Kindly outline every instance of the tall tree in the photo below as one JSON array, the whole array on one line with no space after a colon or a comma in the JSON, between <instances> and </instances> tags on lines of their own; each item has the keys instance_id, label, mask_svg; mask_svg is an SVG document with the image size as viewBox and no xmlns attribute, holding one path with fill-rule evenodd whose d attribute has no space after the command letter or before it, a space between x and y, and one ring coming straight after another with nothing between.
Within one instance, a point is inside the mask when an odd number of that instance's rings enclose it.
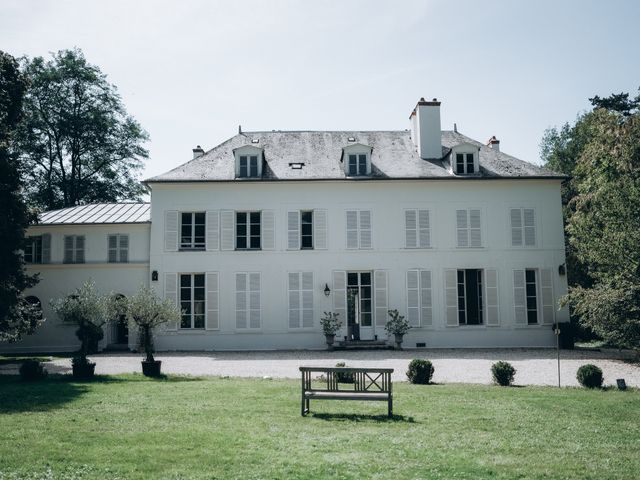
<instances>
[{"instance_id":1,"label":"tall tree","mask_svg":"<svg viewBox=\"0 0 640 480\"><path fill-rule=\"evenodd\" d=\"M26 274L23 257L20 251L24 245L24 234L30 220L30 215L22 197L22 188L14 146L14 133L21 114L22 100L26 84L20 72L18 63L12 56L0 51L0 206L0 281L0 341L16 341L23 335L32 333L42 320L41 311L38 307L27 302L22 292L36 283L38 278Z\"/></svg>"},{"instance_id":2,"label":"tall tree","mask_svg":"<svg viewBox=\"0 0 640 480\"><path fill-rule=\"evenodd\" d=\"M144 190L136 177L149 153L143 146L149 136L126 111L115 86L110 84L97 66L89 64L79 49L58 51L49 61L39 57L23 61L23 70L30 83L24 98L24 116L20 130L20 147L24 162L28 199L37 207L47 210L94 202L109 202L138 198Z\"/></svg>"}]
</instances>

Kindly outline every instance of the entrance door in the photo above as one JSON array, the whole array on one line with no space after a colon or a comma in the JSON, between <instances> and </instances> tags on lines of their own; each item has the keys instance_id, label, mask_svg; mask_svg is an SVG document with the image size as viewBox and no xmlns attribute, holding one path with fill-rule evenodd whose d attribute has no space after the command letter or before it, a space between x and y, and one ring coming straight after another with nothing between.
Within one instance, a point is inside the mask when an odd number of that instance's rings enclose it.
<instances>
[{"instance_id":1,"label":"entrance door","mask_svg":"<svg viewBox=\"0 0 640 480\"><path fill-rule=\"evenodd\" d=\"M373 340L375 335L372 314L372 276L371 272L347 272L347 331L349 340Z\"/></svg>"},{"instance_id":2,"label":"entrance door","mask_svg":"<svg viewBox=\"0 0 640 480\"><path fill-rule=\"evenodd\" d=\"M115 343L120 344L128 345L128 325L125 315L121 315L116 324L115 339Z\"/></svg>"}]
</instances>

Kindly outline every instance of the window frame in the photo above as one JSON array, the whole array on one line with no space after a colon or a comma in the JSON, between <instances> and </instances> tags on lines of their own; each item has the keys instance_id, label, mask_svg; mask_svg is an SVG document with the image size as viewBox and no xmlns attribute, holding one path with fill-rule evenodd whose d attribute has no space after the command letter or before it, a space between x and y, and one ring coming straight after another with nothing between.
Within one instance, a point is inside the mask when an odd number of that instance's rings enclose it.
<instances>
[{"instance_id":1,"label":"window frame","mask_svg":"<svg viewBox=\"0 0 640 480\"><path fill-rule=\"evenodd\" d=\"M481 268L458 268L456 271L456 285L458 322L458 326L462 326L481 327L486 326L485 311L486 304L485 295L486 282L485 277L485 269ZM467 271L474 270L479 274L476 283L478 288L477 292L478 306L478 323L469 323L468 306L468 300L469 296L467 282ZM464 302L464 308L461 310L461 298ZM462 285L463 291L462 297L460 294L460 286ZM460 282L460 274L462 272L463 283ZM461 321L461 314L464 314L464 321Z\"/></svg>"},{"instance_id":2,"label":"window frame","mask_svg":"<svg viewBox=\"0 0 640 480\"><path fill-rule=\"evenodd\" d=\"M455 241L457 249L465 249L484 248L484 238L485 236L483 230L483 209L479 207L464 207L455 209L455 234L456 238ZM461 228L458 225L458 211L464 211L466 216L465 222L467 227ZM479 227L472 227L471 224L472 211L478 211ZM480 240L479 245L472 245L472 231L474 231L477 230L479 235ZM462 230L466 232L467 245L461 245L459 233Z\"/></svg>"},{"instance_id":3,"label":"window frame","mask_svg":"<svg viewBox=\"0 0 640 480\"><path fill-rule=\"evenodd\" d=\"M314 250L315 246L314 239L315 241L314 230L314 211L309 209L310 210L299 210L300 234L300 250ZM311 219L309 222L305 223L303 219L304 214L311 214ZM310 246L305 246L304 241L305 237L310 239ZM310 233L305 234L303 226L307 225L310 230Z\"/></svg>"},{"instance_id":4,"label":"window frame","mask_svg":"<svg viewBox=\"0 0 640 480\"><path fill-rule=\"evenodd\" d=\"M370 175L369 160L369 154L366 152L349 152L346 154L347 160L347 166L346 171L348 177L361 177ZM355 159L355 171L352 171L352 157L356 158Z\"/></svg>"},{"instance_id":5,"label":"window frame","mask_svg":"<svg viewBox=\"0 0 640 480\"><path fill-rule=\"evenodd\" d=\"M84 235L70 234L72 235L63 235L63 264L82 264L86 263L86 236ZM71 258L67 260L66 251L67 253L66 244L66 238L72 238ZM78 247L78 241L79 237L83 239L82 257L82 261L78 261L78 254L80 250Z\"/></svg>"},{"instance_id":6,"label":"window frame","mask_svg":"<svg viewBox=\"0 0 640 480\"><path fill-rule=\"evenodd\" d=\"M262 228L263 221L262 216L262 210L239 210L234 212L234 250L239 251L259 251L263 249ZM259 216L259 221L258 223L259 231L258 236L251 234L251 227L257 224L256 223L252 222L251 215L257 213ZM241 214L246 215L244 224L245 228L245 233L241 236L238 231L239 224L237 216ZM257 238L260 246L254 247L251 246L251 238ZM239 247L239 238L244 238L245 242L245 247Z\"/></svg>"},{"instance_id":7,"label":"window frame","mask_svg":"<svg viewBox=\"0 0 640 480\"><path fill-rule=\"evenodd\" d=\"M404 208L405 241L404 248L413 250L416 249L429 249L433 248L431 229L432 219L432 212L430 208ZM407 214L412 211L415 216L415 229L409 228ZM409 244L409 238L408 236L409 230L415 231L416 245L411 247ZM421 212L426 212L427 222L427 226L421 225ZM424 234L428 240L427 245L422 245L420 241Z\"/></svg>"},{"instance_id":8,"label":"window frame","mask_svg":"<svg viewBox=\"0 0 640 480\"><path fill-rule=\"evenodd\" d=\"M194 272L186 273L182 272L178 274L178 300L181 312L181 317L178 326L178 330L185 331L198 331L206 329L206 317L207 311L206 298L207 294L206 285L206 276L204 272ZM189 288L190 294L190 298L185 301L182 296L183 291L182 278L184 277L190 277L190 283ZM202 300L195 300L195 289L197 288L203 290ZM188 301L190 304L190 313L186 314L183 311L182 304ZM202 327L195 327L196 319L196 315L202 316ZM196 287L195 282L196 276L202 276L202 287ZM202 304L202 314L196 314L196 301ZM185 315L189 315L190 326L183 326L183 322Z\"/></svg>"},{"instance_id":9,"label":"window frame","mask_svg":"<svg viewBox=\"0 0 640 480\"><path fill-rule=\"evenodd\" d=\"M25 263L30 264L43 264L42 249L42 235L35 235L33 236L28 236L24 251L23 256Z\"/></svg>"},{"instance_id":10,"label":"window frame","mask_svg":"<svg viewBox=\"0 0 640 480\"><path fill-rule=\"evenodd\" d=\"M115 264L120 263L129 263L129 252L130 248L123 249L121 239L122 238L127 237L127 245L130 245L129 240L129 234L114 233L110 234L107 234L107 263ZM110 237L116 237L116 248L114 249L109 246L109 241ZM110 261L110 253L115 250L116 259L114 262ZM126 257L123 261L123 254L126 250Z\"/></svg>"},{"instance_id":11,"label":"window frame","mask_svg":"<svg viewBox=\"0 0 640 480\"><path fill-rule=\"evenodd\" d=\"M454 148L451 154L450 161L451 171L455 176L478 175L480 172L479 157L479 153L476 147L470 144L465 144L458 147L459 149ZM460 160L459 156L462 156L462 160Z\"/></svg>"},{"instance_id":12,"label":"window frame","mask_svg":"<svg viewBox=\"0 0 640 480\"><path fill-rule=\"evenodd\" d=\"M245 154L238 154L238 178L259 178L260 174L259 162L258 157L260 156L256 153L254 154L249 153ZM243 160L244 158L245 165L243 166ZM243 173L243 167L245 172Z\"/></svg>"},{"instance_id":13,"label":"window frame","mask_svg":"<svg viewBox=\"0 0 640 480\"><path fill-rule=\"evenodd\" d=\"M525 268L524 271L525 275L524 279L525 299L525 304L526 326L536 326L542 324L541 318L542 310L540 307L541 296L539 291L540 287L540 275L538 269L534 268ZM533 283L535 297L530 295L527 287ZM529 298L533 298L535 304L535 308L530 308L529 303ZM533 282L529 281L527 277L530 272L534 275ZM535 313L535 322L532 322L530 318L530 313Z\"/></svg>"},{"instance_id":14,"label":"window frame","mask_svg":"<svg viewBox=\"0 0 640 480\"><path fill-rule=\"evenodd\" d=\"M204 251L206 248L206 211L179 211L180 218L179 235L179 251ZM190 240L188 243L183 241L183 230L185 226L184 219L184 215L191 215L191 220L189 224L190 228ZM200 226L202 227L202 242L196 242L196 239L200 236L196 236L196 228ZM203 223L196 223L196 215L202 215Z\"/></svg>"},{"instance_id":15,"label":"window frame","mask_svg":"<svg viewBox=\"0 0 640 480\"><path fill-rule=\"evenodd\" d=\"M510 247L516 249L537 248L539 240L538 223L538 215L537 208L526 206L515 206L513 207L509 207L508 211L509 233L511 239L510 242ZM533 221L533 225L525 225L525 211L532 211ZM520 226L518 227L513 225L513 211L517 211L519 212ZM526 244L527 234L526 235L527 229L532 229L534 242L531 244ZM513 233L515 229L519 229L521 242L519 245L514 243Z\"/></svg>"}]
</instances>

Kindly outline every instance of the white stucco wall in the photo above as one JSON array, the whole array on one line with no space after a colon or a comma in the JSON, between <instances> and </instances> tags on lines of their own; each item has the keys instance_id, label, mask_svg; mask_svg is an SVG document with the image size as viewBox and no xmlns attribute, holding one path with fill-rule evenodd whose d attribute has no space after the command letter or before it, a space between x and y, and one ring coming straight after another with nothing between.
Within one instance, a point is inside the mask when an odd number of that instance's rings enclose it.
<instances>
[{"instance_id":1,"label":"white stucco wall","mask_svg":"<svg viewBox=\"0 0 640 480\"><path fill-rule=\"evenodd\" d=\"M433 295L433 326L413 329L404 340L408 348L420 342L429 347L550 346L555 342L550 325L516 326L514 322L513 270L523 268L549 268L553 273L554 301L566 292L566 277L558 274L558 266L565 262L560 192L560 180L450 180L442 181L269 182L153 184L150 269L159 271L159 281L151 283L162 295L165 272L218 272L220 284L220 329L210 330L166 332L158 337L158 349L186 350L301 348L323 348L325 342L318 323L323 311L333 310L332 297L325 297L322 291L327 283L332 288L332 270L387 270L389 279L389 306L407 315L406 271L415 267L432 271ZM164 252L164 212L168 210L200 211L213 210L275 210L276 247L274 251ZM445 327L443 271L448 268L492 268L497 270L500 325L496 327L480 326ZM328 250L288 251L286 243L286 210L315 209L328 210ZM261 272L262 323L260 330L249 333L235 329L235 272ZM314 274L314 328L300 331L288 329L287 290L287 272L311 270ZM369 250L346 250L345 213L346 209L368 209L372 211L373 248ZM408 208L428 208L431 212L432 249L405 249L404 211ZM455 248L455 209L481 208L483 247L470 249ZM513 207L535 208L538 244L533 248L511 248L509 210ZM556 312L556 321L568 321L568 312L564 310ZM377 326L376 334L382 339L385 333Z\"/></svg>"}]
</instances>

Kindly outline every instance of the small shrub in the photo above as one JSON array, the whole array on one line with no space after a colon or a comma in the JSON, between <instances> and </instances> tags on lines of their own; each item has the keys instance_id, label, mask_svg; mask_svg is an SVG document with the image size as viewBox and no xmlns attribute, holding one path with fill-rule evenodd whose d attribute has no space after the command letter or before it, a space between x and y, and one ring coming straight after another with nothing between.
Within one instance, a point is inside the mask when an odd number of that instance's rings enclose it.
<instances>
[{"instance_id":1,"label":"small shrub","mask_svg":"<svg viewBox=\"0 0 640 480\"><path fill-rule=\"evenodd\" d=\"M603 381L603 373L601 369L595 365L591 364L582 365L578 370L576 377L578 381L583 387L590 388L601 388Z\"/></svg>"},{"instance_id":2,"label":"small shrub","mask_svg":"<svg viewBox=\"0 0 640 480\"><path fill-rule=\"evenodd\" d=\"M42 379L46 377L48 372L45 369L41 362L37 360L28 359L24 361L20 367L19 372L22 380L27 381L33 381Z\"/></svg>"},{"instance_id":3,"label":"small shrub","mask_svg":"<svg viewBox=\"0 0 640 480\"><path fill-rule=\"evenodd\" d=\"M492 365L491 370L493 379L495 383L501 386L509 386L512 384L516 371L516 370L509 362L499 361Z\"/></svg>"},{"instance_id":4,"label":"small shrub","mask_svg":"<svg viewBox=\"0 0 640 480\"><path fill-rule=\"evenodd\" d=\"M336 378L339 383L354 383L354 377L352 373L340 372L341 373L336 373ZM348 366L343 362L339 362L337 363L336 363L335 367L339 368L343 368Z\"/></svg>"},{"instance_id":5,"label":"small shrub","mask_svg":"<svg viewBox=\"0 0 640 480\"><path fill-rule=\"evenodd\" d=\"M429 360L417 359L413 359L409 364L406 374L409 381L414 384L430 384L433 374L435 370L432 364Z\"/></svg>"}]
</instances>

